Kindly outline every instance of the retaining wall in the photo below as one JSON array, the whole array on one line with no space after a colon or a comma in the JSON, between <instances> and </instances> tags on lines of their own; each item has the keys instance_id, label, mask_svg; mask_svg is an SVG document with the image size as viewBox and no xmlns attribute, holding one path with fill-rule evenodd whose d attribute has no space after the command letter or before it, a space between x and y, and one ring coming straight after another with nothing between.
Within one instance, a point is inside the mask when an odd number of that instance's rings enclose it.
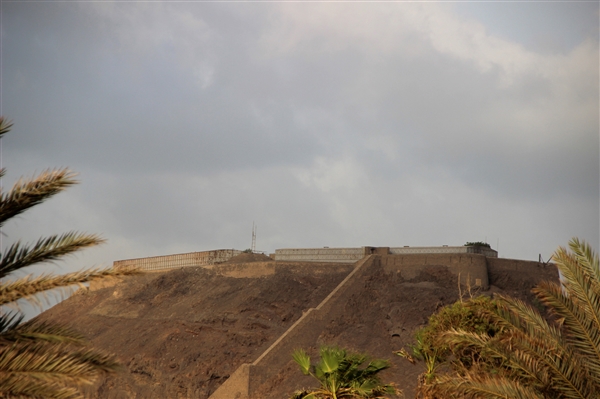
<instances>
[{"instance_id":1,"label":"retaining wall","mask_svg":"<svg viewBox=\"0 0 600 399\"><path fill-rule=\"evenodd\" d=\"M244 364L235 372L211 395L209 399L258 399L252 395L259 390L260 386L278 373L290 360L292 351L297 348L315 346L319 336L331 319L341 312L351 295L361 291L365 280L374 267L381 266L386 273L398 272L407 280L417 277L421 270L428 267L445 267L465 284L478 285L485 289L488 285L486 257L481 254L466 254L388 255L370 255L357 262L352 272L315 308L309 309L279 338L260 356L251 364Z\"/></svg>"},{"instance_id":2,"label":"retaining wall","mask_svg":"<svg viewBox=\"0 0 600 399\"><path fill-rule=\"evenodd\" d=\"M130 268L139 268L146 271L162 270L185 267L206 266L210 266L227 261L234 256L242 253L242 251L231 249L216 250L161 256L132 259L115 261L112 266L117 269Z\"/></svg>"},{"instance_id":3,"label":"retaining wall","mask_svg":"<svg viewBox=\"0 0 600 399\"><path fill-rule=\"evenodd\" d=\"M431 247L410 247L407 246L403 247L394 247L390 248L390 254L398 255L413 254L459 254L463 253L468 254L479 254L494 258L498 258L498 253L493 249L481 246L453 246Z\"/></svg>"},{"instance_id":4,"label":"retaining wall","mask_svg":"<svg viewBox=\"0 0 600 399\"><path fill-rule=\"evenodd\" d=\"M558 281L558 270L555 264L532 261L498 258L487 258L488 270L488 276L490 285L495 285L504 288L508 288L512 286L515 288L522 289L532 288L536 284L545 280L554 281ZM532 281L527 288L522 285L524 281Z\"/></svg>"},{"instance_id":5,"label":"retaining wall","mask_svg":"<svg viewBox=\"0 0 600 399\"><path fill-rule=\"evenodd\" d=\"M489 285L487 262L490 259L483 255L477 254L463 253L465 254L412 254L381 256L381 264L386 272L395 272L400 273L403 278L408 279L415 278L425 267L445 266L451 272L459 278L461 283L466 286L475 286L487 289Z\"/></svg>"},{"instance_id":6,"label":"retaining wall","mask_svg":"<svg viewBox=\"0 0 600 399\"><path fill-rule=\"evenodd\" d=\"M490 248L477 246L453 246L431 247L379 247L363 246L365 247L347 248L313 248L291 249L276 249L274 256L275 260L280 261L317 262L356 262L364 257L372 254L385 255L402 255L425 254L479 254L496 259L498 255L497 251Z\"/></svg>"},{"instance_id":7,"label":"retaining wall","mask_svg":"<svg viewBox=\"0 0 600 399\"><path fill-rule=\"evenodd\" d=\"M314 248L292 249L277 249L275 252L275 260L278 261L315 262L328 262L351 263L361 260L365 255L364 247L360 247L358 248Z\"/></svg>"}]
</instances>

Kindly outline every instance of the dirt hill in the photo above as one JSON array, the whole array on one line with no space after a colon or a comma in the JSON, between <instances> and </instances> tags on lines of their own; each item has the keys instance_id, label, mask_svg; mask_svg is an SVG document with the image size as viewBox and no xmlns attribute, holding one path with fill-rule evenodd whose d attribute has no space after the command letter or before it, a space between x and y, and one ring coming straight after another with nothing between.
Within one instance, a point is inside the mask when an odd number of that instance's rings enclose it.
<instances>
[{"instance_id":1,"label":"dirt hill","mask_svg":"<svg viewBox=\"0 0 600 399\"><path fill-rule=\"evenodd\" d=\"M95 347L117 354L126 369L117 376L108 378L89 392L92 398L208 398L241 364L253 362L306 311L317 306L353 269L353 265L284 263L260 260L251 263L222 265L214 269L190 268L131 277L111 287L77 294L41 315L44 320L66 322L86 335ZM415 278L407 279L375 265L353 283L343 303L336 303L313 344L305 348L315 354L320 344L335 344L392 360L394 367L386 372L385 380L396 382L405 392L407 398L413 397L417 377L422 369L391 353L411 342L414 330L425 323L429 315L441 307L458 299L457 278L443 265L426 266ZM283 360L282 366L270 372L254 389L253 398L284 399L294 390L312 383L299 372L287 352L279 355ZM529 289L542 278L555 278L555 269L545 267L531 273L496 270L490 273L490 292L502 292L527 298Z\"/></svg>"}]
</instances>

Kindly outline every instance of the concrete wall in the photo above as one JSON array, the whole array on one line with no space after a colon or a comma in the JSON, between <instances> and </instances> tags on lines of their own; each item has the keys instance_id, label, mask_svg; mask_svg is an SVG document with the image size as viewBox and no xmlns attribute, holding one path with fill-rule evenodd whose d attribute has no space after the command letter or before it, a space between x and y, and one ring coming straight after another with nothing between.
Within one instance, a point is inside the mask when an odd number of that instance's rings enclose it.
<instances>
[{"instance_id":1,"label":"concrete wall","mask_svg":"<svg viewBox=\"0 0 600 399\"><path fill-rule=\"evenodd\" d=\"M446 253L450 254L465 253L473 253L482 254L488 257L497 257L497 252L491 249L483 247L397 247L393 248L385 247L372 247L367 246L352 248L313 248L291 249L277 249L274 255L275 261L352 263L356 262L371 254L384 255L391 254L396 255L419 254L437 254ZM221 249L217 250L151 257L115 261L113 265L116 268L140 268L146 271L165 270L183 267L210 266L224 262L243 252L232 249Z\"/></svg>"},{"instance_id":2,"label":"concrete wall","mask_svg":"<svg viewBox=\"0 0 600 399\"><path fill-rule=\"evenodd\" d=\"M241 253L242 251L231 249L216 250L161 256L134 259L114 261L113 268L140 268L146 271L162 270L185 267L204 266L210 266L224 262Z\"/></svg>"},{"instance_id":3,"label":"concrete wall","mask_svg":"<svg viewBox=\"0 0 600 399\"><path fill-rule=\"evenodd\" d=\"M480 254L489 257L497 258L498 254L495 250L486 247L472 246L453 246L431 247L378 247L364 246L366 247L346 248L314 248L292 249L277 249L274 255L275 260L280 261L319 262L355 262L370 254L385 255L389 254L396 255L423 254Z\"/></svg>"},{"instance_id":4,"label":"concrete wall","mask_svg":"<svg viewBox=\"0 0 600 399\"><path fill-rule=\"evenodd\" d=\"M464 253L481 254L489 257L498 258L498 252L490 248L479 246L453 246L431 247L410 247L406 246L404 247L394 247L390 248L390 254L398 255L411 254L455 254Z\"/></svg>"},{"instance_id":5,"label":"concrete wall","mask_svg":"<svg viewBox=\"0 0 600 399\"><path fill-rule=\"evenodd\" d=\"M546 280L558 282L558 270L555 264L549 263L542 263L534 261L530 261L500 258L487 258L489 281L490 285L494 285L506 289L513 287L521 290L530 288L542 281ZM530 282L528 287L523 286L525 280Z\"/></svg>"},{"instance_id":6,"label":"concrete wall","mask_svg":"<svg viewBox=\"0 0 600 399\"><path fill-rule=\"evenodd\" d=\"M403 278L408 279L415 278L425 267L446 266L448 270L459 278L461 283L466 286L480 287L487 290L489 284L488 279L487 262L488 258L484 255L467 253L459 254L434 254L430 253L428 254L410 254L381 256L381 264L386 272L390 272L394 271L400 273Z\"/></svg>"},{"instance_id":7,"label":"concrete wall","mask_svg":"<svg viewBox=\"0 0 600 399\"><path fill-rule=\"evenodd\" d=\"M328 262L351 263L361 260L366 255L363 247L357 248L314 248L292 249L277 249L275 253L275 261L317 262Z\"/></svg>"}]
</instances>

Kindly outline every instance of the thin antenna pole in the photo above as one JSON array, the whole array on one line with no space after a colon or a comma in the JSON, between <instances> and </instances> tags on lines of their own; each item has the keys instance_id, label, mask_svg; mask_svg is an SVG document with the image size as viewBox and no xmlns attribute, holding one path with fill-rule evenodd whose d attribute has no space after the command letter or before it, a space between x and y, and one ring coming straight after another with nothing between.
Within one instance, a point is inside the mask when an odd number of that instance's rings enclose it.
<instances>
[{"instance_id":1,"label":"thin antenna pole","mask_svg":"<svg viewBox=\"0 0 600 399\"><path fill-rule=\"evenodd\" d=\"M256 226L254 222L253 221L252 232L252 239L251 250L253 254L256 250Z\"/></svg>"}]
</instances>

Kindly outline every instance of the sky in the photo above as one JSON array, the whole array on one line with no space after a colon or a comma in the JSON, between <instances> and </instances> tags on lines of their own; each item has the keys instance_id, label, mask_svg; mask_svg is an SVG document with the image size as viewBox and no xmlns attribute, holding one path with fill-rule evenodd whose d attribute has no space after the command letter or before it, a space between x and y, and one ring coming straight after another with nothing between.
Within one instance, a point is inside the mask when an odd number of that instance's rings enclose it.
<instances>
[{"instance_id":1,"label":"sky","mask_svg":"<svg viewBox=\"0 0 600 399\"><path fill-rule=\"evenodd\" d=\"M14 121L14 128L1 140L4 191L21 176L30 177L48 168L67 167L79 173L80 183L4 225L2 249L18 240L29 243L42 236L74 230L101 234L108 243L70 258L56 270L65 272L86 267L111 265L114 260L227 248L250 249L253 223L257 226L256 250L272 253L276 248L462 245L468 241L486 241L506 259L547 260L555 249L576 236L599 248L600 232L599 53L599 2L349 2L1 1L1 114Z\"/></svg>"}]
</instances>

